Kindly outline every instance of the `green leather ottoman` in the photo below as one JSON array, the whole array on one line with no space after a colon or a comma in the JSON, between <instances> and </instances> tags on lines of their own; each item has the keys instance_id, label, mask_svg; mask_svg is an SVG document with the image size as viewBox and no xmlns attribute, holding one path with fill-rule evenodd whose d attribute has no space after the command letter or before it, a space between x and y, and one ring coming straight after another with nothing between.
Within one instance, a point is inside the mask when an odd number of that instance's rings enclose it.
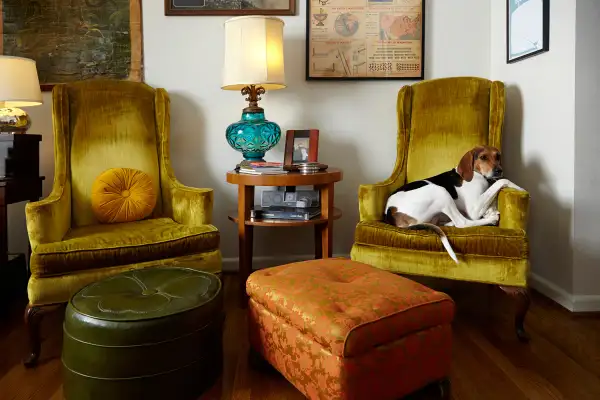
<instances>
[{"instance_id":1,"label":"green leather ottoman","mask_svg":"<svg viewBox=\"0 0 600 400\"><path fill-rule=\"evenodd\" d=\"M65 400L107 399L114 400L129 399L167 399L174 400L195 399L214 384L222 373L222 345L223 299L221 282L216 275L187 268L158 267L127 272L89 285L73 296L66 309L62 356Z\"/></svg>"}]
</instances>

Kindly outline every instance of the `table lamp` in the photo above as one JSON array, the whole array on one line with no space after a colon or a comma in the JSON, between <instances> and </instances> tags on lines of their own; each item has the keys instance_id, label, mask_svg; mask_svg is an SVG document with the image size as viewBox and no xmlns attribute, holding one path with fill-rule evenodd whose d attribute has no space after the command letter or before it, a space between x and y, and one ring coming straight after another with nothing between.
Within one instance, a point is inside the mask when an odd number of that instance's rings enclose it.
<instances>
[{"instance_id":1,"label":"table lamp","mask_svg":"<svg viewBox=\"0 0 600 400\"><path fill-rule=\"evenodd\" d=\"M28 114L18 107L34 106L43 104L42 96L35 61L30 59L18 57L6 56L0 56L0 133L25 133L31 125L31 120Z\"/></svg>"},{"instance_id":2,"label":"table lamp","mask_svg":"<svg viewBox=\"0 0 600 400\"><path fill-rule=\"evenodd\" d=\"M286 87L284 79L283 30L284 22L277 17L265 16L243 16L229 19L225 23L225 56L223 71L223 81L222 90L239 90L249 103L249 107L243 108L241 120L228 126L226 130L226 138L231 147L236 150L242 152L244 159L251 161L262 161L266 152L272 148L279 142L281 135L281 129L276 123L266 120L263 108L257 106L262 94L269 90L282 89Z\"/></svg>"}]
</instances>

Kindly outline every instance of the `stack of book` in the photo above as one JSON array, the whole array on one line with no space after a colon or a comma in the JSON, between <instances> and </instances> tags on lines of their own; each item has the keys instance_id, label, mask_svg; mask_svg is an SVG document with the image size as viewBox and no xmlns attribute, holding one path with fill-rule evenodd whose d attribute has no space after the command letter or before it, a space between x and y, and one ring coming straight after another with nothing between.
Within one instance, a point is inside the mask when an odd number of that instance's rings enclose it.
<instances>
[{"instance_id":1,"label":"stack of book","mask_svg":"<svg viewBox=\"0 0 600 400\"><path fill-rule=\"evenodd\" d=\"M283 164L278 162L269 162L249 161L245 160L236 166L236 171L243 174L262 175L286 174L289 172L283 169Z\"/></svg>"},{"instance_id":2,"label":"stack of book","mask_svg":"<svg viewBox=\"0 0 600 400\"><path fill-rule=\"evenodd\" d=\"M256 219L264 219L293 220L309 220L318 216L321 214L319 207L298 207L276 206L271 206L269 207L255 207L251 212L251 218Z\"/></svg>"}]
</instances>

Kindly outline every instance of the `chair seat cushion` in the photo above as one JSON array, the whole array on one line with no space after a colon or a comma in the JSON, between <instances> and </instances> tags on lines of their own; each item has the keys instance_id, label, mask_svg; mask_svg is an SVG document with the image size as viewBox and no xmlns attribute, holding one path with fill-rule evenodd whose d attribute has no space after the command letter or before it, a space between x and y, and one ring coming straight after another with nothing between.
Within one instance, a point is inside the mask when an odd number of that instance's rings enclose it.
<instances>
[{"instance_id":1,"label":"chair seat cushion","mask_svg":"<svg viewBox=\"0 0 600 400\"><path fill-rule=\"evenodd\" d=\"M254 272L248 279L246 287L252 302L256 302L270 312L297 329L310 340L314 340L334 355L341 357L357 356L416 332L437 326L451 323L454 316L454 304L450 297L405 278L377 269L366 264L344 259L326 259L295 263Z\"/></svg>"},{"instance_id":2,"label":"chair seat cushion","mask_svg":"<svg viewBox=\"0 0 600 400\"><path fill-rule=\"evenodd\" d=\"M442 227L452 247L457 254L466 254L497 257L524 259L528 257L529 247L526 233L522 230L506 229L490 226L468 228ZM376 221L363 221L358 223L355 233L355 242L362 244L387 247L408 249L418 251L445 252L439 236L435 232L427 230L411 230Z\"/></svg>"},{"instance_id":3,"label":"chair seat cushion","mask_svg":"<svg viewBox=\"0 0 600 400\"><path fill-rule=\"evenodd\" d=\"M211 251L219 248L219 232L213 225L191 226L179 224L167 217L126 223L103 225L93 225L72 229L61 242L42 244L33 249L31 264L31 273L36 276L58 275L75 271L137 263Z\"/></svg>"}]
</instances>

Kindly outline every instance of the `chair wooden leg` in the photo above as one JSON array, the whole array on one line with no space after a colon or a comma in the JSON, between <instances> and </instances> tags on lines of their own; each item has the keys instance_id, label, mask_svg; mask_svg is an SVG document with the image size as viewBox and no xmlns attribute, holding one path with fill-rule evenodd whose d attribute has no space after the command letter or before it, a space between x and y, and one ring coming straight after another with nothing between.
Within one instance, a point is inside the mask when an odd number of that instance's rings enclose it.
<instances>
[{"instance_id":1,"label":"chair wooden leg","mask_svg":"<svg viewBox=\"0 0 600 400\"><path fill-rule=\"evenodd\" d=\"M28 357L22 362L27 369L33 367L36 365L40 355L41 349L41 344L40 327L42 318L45 311L42 307L28 305L26 309L24 318L25 324L29 338L29 345L30 347Z\"/></svg>"},{"instance_id":2,"label":"chair wooden leg","mask_svg":"<svg viewBox=\"0 0 600 400\"><path fill-rule=\"evenodd\" d=\"M524 328L524 321L530 305L529 288L505 286L500 286L501 289L512 297L516 299L515 329L518 339L522 342L528 342L530 338Z\"/></svg>"}]
</instances>

